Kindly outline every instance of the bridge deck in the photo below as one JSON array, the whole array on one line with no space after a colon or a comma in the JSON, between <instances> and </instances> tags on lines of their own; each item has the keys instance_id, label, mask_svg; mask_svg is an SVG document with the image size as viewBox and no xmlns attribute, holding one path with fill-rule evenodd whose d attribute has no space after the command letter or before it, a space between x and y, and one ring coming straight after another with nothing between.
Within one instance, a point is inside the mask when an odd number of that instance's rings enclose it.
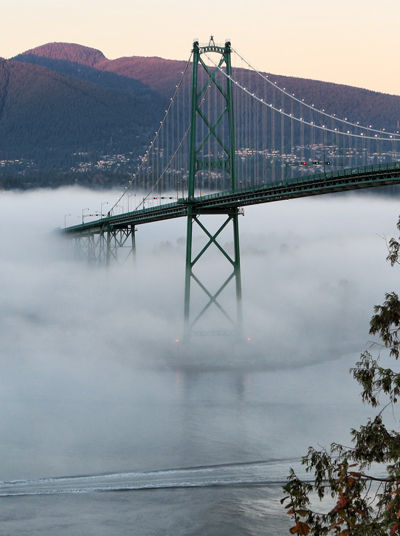
<instances>
[{"instance_id":1,"label":"bridge deck","mask_svg":"<svg viewBox=\"0 0 400 536\"><path fill-rule=\"evenodd\" d=\"M273 202L303 197L375 187L400 184L400 162L395 163L343 170L322 174L318 174L296 179L290 179L270 185L263 185L237 190L233 192L223 192L197 197L191 200L181 198L176 202L108 217L65 228L63 231L69 235L82 236L94 234L113 229L125 228L129 225L137 225L186 216L190 205L199 213L208 213L225 212L235 208L255 204Z\"/></svg>"}]
</instances>

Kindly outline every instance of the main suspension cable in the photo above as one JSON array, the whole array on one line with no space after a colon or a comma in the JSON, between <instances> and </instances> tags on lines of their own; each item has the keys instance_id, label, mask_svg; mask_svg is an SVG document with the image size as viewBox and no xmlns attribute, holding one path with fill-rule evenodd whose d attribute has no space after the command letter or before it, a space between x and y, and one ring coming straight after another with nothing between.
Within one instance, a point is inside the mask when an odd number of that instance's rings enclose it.
<instances>
[{"instance_id":1,"label":"main suspension cable","mask_svg":"<svg viewBox=\"0 0 400 536\"><path fill-rule=\"evenodd\" d=\"M332 129L324 125L318 125L313 122L306 121L305 119L296 117L291 114L286 112L281 108L279 109L271 103L267 103L262 99L243 86L229 75L220 67L206 54L205 54L208 60L227 78L241 90L265 106L287 117L295 120L304 125L308 125L326 132L330 132L341 135L364 139L368 139L386 141L400 141L400 138L393 139L393 134L387 133L388 137L380 137L376 134L373 136L367 136L363 133L359 134L351 133L350 131L344 132L338 129ZM378 132L382 134L382 130ZM358 128L362 128L359 125Z\"/></svg>"},{"instance_id":2,"label":"main suspension cable","mask_svg":"<svg viewBox=\"0 0 400 536\"><path fill-rule=\"evenodd\" d=\"M303 100L298 98L293 94L289 93L285 88L281 88L277 83L269 79L268 75L265 75L259 71L253 66L234 49L232 50L244 63L264 80L291 99L308 108L326 117L353 127L371 132L390 135L400 139L400 133L387 131L384 129L375 129L370 126L361 125L339 117L334 114L330 114L325 111L307 103Z\"/></svg>"}]
</instances>

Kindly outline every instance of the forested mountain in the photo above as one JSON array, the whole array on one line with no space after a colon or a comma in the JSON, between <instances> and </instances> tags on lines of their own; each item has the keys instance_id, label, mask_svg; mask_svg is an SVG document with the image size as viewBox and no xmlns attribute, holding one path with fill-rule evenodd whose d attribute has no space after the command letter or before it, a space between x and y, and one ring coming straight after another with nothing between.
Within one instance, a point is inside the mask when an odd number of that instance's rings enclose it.
<instances>
[{"instance_id":1,"label":"forested mountain","mask_svg":"<svg viewBox=\"0 0 400 536\"><path fill-rule=\"evenodd\" d=\"M60 184L73 181L106 184L124 182L137 163L137 158L144 150L161 118L166 103L173 92L186 62L159 58L131 57L109 60L98 50L75 44L51 43L25 52L10 60L0 60L0 184L4 187ZM268 75L279 85L316 106L339 115L357 119L366 124L393 129L397 128L400 120L400 97L337 84L277 75ZM248 73L248 82L256 92L259 82L256 73ZM105 160L108 165L98 165Z\"/></svg>"},{"instance_id":2,"label":"forested mountain","mask_svg":"<svg viewBox=\"0 0 400 536\"><path fill-rule=\"evenodd\" d=\"M132 96L129 92L112 91L102 85L62 75L39 66L13 61L3 61L0 65L0 76L2 92L0 124L1 152L9 158L27 157L36 158L43 152L48 152L51 161L51 153L65 153L66 157L70 151L83 151L112 150L127 151L132 150L132 143L136 148L142 146L148 130L158 118L160 110L156 109L160 99L154 101L149 95Z\"/></svg>"}]
</instances>

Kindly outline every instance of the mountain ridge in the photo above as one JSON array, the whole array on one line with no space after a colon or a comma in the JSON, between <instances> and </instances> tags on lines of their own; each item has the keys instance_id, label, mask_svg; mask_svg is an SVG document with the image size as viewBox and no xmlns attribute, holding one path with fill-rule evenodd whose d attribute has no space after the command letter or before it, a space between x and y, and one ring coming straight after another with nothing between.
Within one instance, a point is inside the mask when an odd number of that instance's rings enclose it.
<instances>
[{"instance_id":1,"label":"mountain ridge","mask_svg":"<svg viewBox=\"0 0 400 536\"><path fill-rule=\"evenodd\" d=\"M153 90L160 92L164 98L169 97L176 82L176 73L185 67L186 62L182 60L170 60L155 56L146 57L138 56L126 56L114 59L108 59L100 50L71 43L58 43L48 43L22 53L12 58L21 61L32 61L33 57L51 60L73 62L88 67L93 67L100 71L110 72L114 74L134 79L143 83Z\"/></svg>"},{"instance_id":2,"label":"mountain ridge","mask_svg":"<svg viewBox=\"0 0 400 536\"><path fill-rule=\"evenodd\" d=\"M63 59L68 61L79 62L91 66L106 58L101 50L74 43L55 42L51 42L28 50L23 52L18 56L33 54L37 56L43 56L52 59Z\"/></svg>"},{"instance_id":3,"label":"mountain ridge","mask_svg":"<svg viewBox=\"0 0 400 536\"><path fill-rule=\"evenodd\" d=\"M294 93L309 103L314 103L316 108L324 108L330 113L335 113L339 116L350 117L365 124L372 124L378 128L396 129L400 120L400 96L383 93L368 89L325 81L268 73L264 73L281 87L286 87L289 92ZM73 55L80 56L79 65L86 65L88 57L99 58L94 68L98 72L109 73L141 83L149 90L158 93L161 98L168 100L171 96L186 64L184 60L173 60L156 57L128 56L109 60L103 53L96 49L75 44L67 43L49 43L16 56L17 60L36 61L39 56L44 62L52 60L61 61L70 61L65 59ZM258 75L254 72L250 72L256 87ZM44 63L51 69L56 66ZM49 51L50 58L45 55Z\"/></svg>"},{"instance_id":4,"label":"mountain ridge","mask_svg":"<svg viewBox=\"0 0 400 536\"><path fill-rule=\"evenodd\" d=\"M10 59L20 58L25 55L32 55L61 60L70 61L93 67L95 64L98 69L112 69L115 65L118 69L125 70L126 75L129 75L129 67L143 66L146 64L163 64L176 67L181 67L186 65L186 60L181 60L169 59L158 56L124 56L112 59L107 58L102 51L98 49L74 43L62 42L52 42L27 50ZM278 74L264 71L259 71L273 78L278 78L288 80L292 79L311 82L331 85L340 88L351 88L376 94L400 98L400 95L397 95L385 92L381 92L367 88L360 87L337 82L325 81L320 79ZM91 61L87 60L92 57Z\"/></svg>"}]
</instances>

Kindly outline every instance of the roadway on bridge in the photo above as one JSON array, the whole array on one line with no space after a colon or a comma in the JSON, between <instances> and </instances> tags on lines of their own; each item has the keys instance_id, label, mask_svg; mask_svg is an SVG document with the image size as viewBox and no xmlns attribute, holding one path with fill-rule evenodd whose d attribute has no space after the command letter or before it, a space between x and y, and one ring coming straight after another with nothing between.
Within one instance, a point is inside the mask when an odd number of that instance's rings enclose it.
<instances>
[{"instance_id":1,"label":"roadway on bridge","mask_svg":"<svg viewBox=\"0 0 400 536\"><path fill-rule=\"evenodd\" d=\"M226 191L197 197L190 200L186 198L179 199L175 202L133 211L118 215L110 216L73 226L67 227L62 231L71 236L82 236L103 232L108 229L115 229L124 228L130 225L138 225L187 216L189 205L196 214L205 214L226 213L239 207L263 203L275 202L303 197L392 185L400 184L400 162L386 164L336 171L324 174L309 175L300 179L288 180L270 185L259 185L230 192Z\"/></svg>"}]
</instances>

